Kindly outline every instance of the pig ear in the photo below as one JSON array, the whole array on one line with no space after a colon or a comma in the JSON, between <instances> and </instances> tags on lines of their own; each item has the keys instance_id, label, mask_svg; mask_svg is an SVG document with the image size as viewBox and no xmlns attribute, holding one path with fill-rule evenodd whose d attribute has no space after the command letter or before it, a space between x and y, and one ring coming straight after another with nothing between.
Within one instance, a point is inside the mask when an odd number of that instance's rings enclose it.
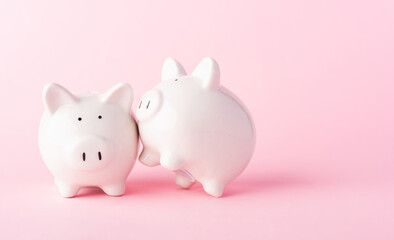
<instances>
[{"instance_id":1,"label":"pig ear","mask_svg":"<svg viewBox=\"0 0 394 240\"><path fill-rule=\"evenodd\" d=\"M216 61L209 57L205 57L199 64L193 72L192 75L199 78L202 84L202 87L205 88L214 89L219 87L220 83L220 70L218 65Z\"/></svg>"},{"instance_id":2,"label":"pig ear","mask_svg":"<svg viewBox=\"0 0 394 240\"><path fill-rule=\"evenodd\" d=\"M172 58L167 58L164 63L162 69L162 81L169 80L177 77L186 75L186 73L182 65L174 59Z\"/></svg>"},{"instance_id":3,"label":"pig ear","mask_svg":"<svg viewBox=\"0 0 394 240\"><path fill-rule=\"evenodd\" d=\"M51 84L48 84L44 87L42 96L45 107L49 112L50 114L54 114L59 107L63 105L76 103L77 102L77 98L71 93L63 87L59 85L54 83L49 83Z\"/></svg>"},{"instance_id":4,"label":"pig ear","mask_svg":"<svg viewBox=\"0 0 394 240\"><path fill-rule=\"evenodd\" d=\"M118 104L128 113L129 113L132 105L133 99L133 90L131 86L129 84L125 83L119 83L102 94L101 98L103 102L110 103Z\"/></svg>"}]
</instances>

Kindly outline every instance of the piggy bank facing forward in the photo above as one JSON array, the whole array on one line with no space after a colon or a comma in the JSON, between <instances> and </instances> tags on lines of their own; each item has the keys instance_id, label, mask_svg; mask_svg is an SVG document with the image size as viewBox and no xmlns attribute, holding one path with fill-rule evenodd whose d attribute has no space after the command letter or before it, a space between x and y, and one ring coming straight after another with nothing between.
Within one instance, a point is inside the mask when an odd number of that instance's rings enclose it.
<instances>
[{"instance_id":1,"label":"piggy bank facing forward","mask_svg":"<svg viewBox=\"0 0 394 240\"><path fill-rule=\"evenodd\" d=\"M125 191L125 181L135 162L138 146L138 132L135 120L130 113L133 97L133 92L131 86L123 83L115 86L101 94L91 92L83 95L74 95L61 86L54 84L48 84L43 91L43 99L45 107L45 111L40 123L39 134L39 146L43 160L55 178L55 182L62 196L67 197L74 197L81 187L99 187L107 194L113 196L122 195Z\"/></svg>"},{"instance_id":2,"label":"piggy bank facing forward","mask_svg":"<svg viewBox=\"0 0 394 240\"><path fill-rule=\"evenodd\" d=\"M165 61L162 71L162 82L153 89L147 92L137 106L136 113L140 134L144 147L139 159L144 165L153 166L160 164L167 169L175 171L175 181L180 187L189 188L196 180L202 184L206 193L216 197L220 197L225 186L242 172L249 162L253 153L255 144L255 133L253 121L245 107L237 97L227 89L220 85L219 67L213 59L207 57L200 63L192 74L187 76L182 66L173 59L169 58Z\"/></svg>"}]
</instances>

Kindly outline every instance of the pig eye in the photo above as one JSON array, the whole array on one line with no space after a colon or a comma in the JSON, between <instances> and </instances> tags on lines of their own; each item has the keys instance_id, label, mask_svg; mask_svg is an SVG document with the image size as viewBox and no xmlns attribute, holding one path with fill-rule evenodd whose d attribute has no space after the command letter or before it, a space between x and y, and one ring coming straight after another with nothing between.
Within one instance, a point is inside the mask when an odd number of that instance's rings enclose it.
<instances>
[{"instance_id":1,"label":"pig eye","mask_svg":"<svg viewBox=\"0 0 394 240\"><path fill-rule=\"evenodd\" d=\"M102 119L102 116L100 115L97 117L100 119Z\"/></svg>"},{"instance_id":2,"label":"pig eye","mask_svg":"<svg viewBox=\"0 0 394 240\"><path fill-rule=\"evenodd\" d=\"M80 117L78 117L78 121L81 121L83 119Z\"/></svg>"},{"instance_id":3,"label":"pig eye","mask_svg":"<svg viewBox=\"0 0 394 240\"><path fill-rule=\"evenodd\" d=\"M176 81L178 81L178 79L173 80Z\"/></svg>"}]
</instances>

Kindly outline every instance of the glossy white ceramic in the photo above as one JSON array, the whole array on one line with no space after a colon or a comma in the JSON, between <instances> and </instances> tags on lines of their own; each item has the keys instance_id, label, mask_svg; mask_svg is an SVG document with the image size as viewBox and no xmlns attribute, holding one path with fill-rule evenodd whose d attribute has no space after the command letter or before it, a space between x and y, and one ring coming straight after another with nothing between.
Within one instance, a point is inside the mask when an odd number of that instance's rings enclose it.
<instances>
[{"instance_id":1,"label":"glossy white ceramic","mask_svg":"<svg viewBox=\"0 0 394 240\"><path fill-rule=\"evenodd\" d=\"M188 188L196 181L201 182L205 191L212 196L218 197L222 195L225 186L243 171L251 159L255 144L255 132L253 120L246 108L236 96L220 84L220 76L218 64L211 58L204 58L191 75L187 75L182 66L174 59L168 58L163 65L162 74L162 82L145 94L137 105L136 113L140 134L144 147L139 159L144 165L153 166L160 164L168 169L176 172L175 180L178 185L184 188Z\"/></svg>"},{"instance_id":2,"label":"glossy white ceramic","mask_svg":"<svg viewBox=\"0 0 394 240\"><path fill-rule=\"evenodd\" d=\"M43 99L45 107L45 111L41 120L39 131L39 145L42 158L54 177L61 195L65 197L74 197L81 187L99 187L107 194L113 196L122 195L125 191L125 181L135 162L138 148L138 132L136 123L130 112L133 99L133 92L130 85L121 83L101 94L93 92L80 95L74 95L58 84L48 84L43 91Z\"/></svg>"}]
</instances>

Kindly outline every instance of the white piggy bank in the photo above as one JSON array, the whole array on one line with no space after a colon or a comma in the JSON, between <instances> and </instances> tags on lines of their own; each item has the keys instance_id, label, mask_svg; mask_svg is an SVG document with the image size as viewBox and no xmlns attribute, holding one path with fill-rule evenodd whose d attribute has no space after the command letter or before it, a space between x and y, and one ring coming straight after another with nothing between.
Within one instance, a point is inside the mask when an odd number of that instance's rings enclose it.
<instances>
[{"instance_id":1,"label":"white piggy bank","mask_svg":"<svg viewBox=\"0 0 394 240\"><path fill-rule=\"evenodd\" d=\"M175 181L180 187L189 188L196 180L202 183L205 192L219 198L222 194L225 186L242 172L249 162L253 153L255 144L255 131L253 121L245 107L237 97L220 84L219 68L217 63L212 58L206 58L202 61L191 75L187 76L182 66L173 59L169 58L165 61L162 71L162 82L143 96L136 109L136 113L140 134L144 147L139 159L144 165L153 166L160 164L167 169L175 171Z\"/></svg>"},{"instance_id":2,"label":"white piggy bank","mask_svg":"<svg viewBox=\"0 0 394 240\"><path fill-rule=\"evenodd\" d=\"M81 187L99 187L107 194L113 196L122 195L125 191L125 181L135 162L138 148L138 132L135 120L130 113L133 97L133 92L131 86L127 84L118 84L102 94L92 92L82 95L74 95L62 87L56 84L48 84L43 91L43 99L45 107L45 111L41 120L39 131L39 146L43 160L55 178L55 182L62 196L67 197L74 197Z\"/></svg>"}]
</instances>

